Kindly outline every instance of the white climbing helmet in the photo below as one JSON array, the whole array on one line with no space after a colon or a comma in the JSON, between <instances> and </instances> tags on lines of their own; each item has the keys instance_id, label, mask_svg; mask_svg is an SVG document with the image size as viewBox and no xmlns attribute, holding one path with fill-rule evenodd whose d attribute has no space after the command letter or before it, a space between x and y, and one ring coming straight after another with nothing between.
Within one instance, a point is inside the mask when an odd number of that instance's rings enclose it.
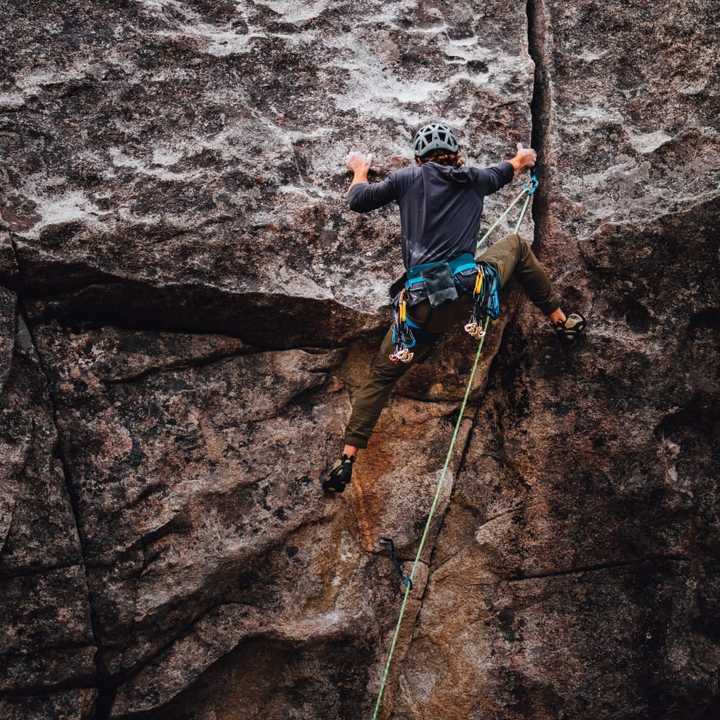
<instances>
[{"instance_id":1,"label":"white climbing helmet","mask_svg":"<svg viewBox=\"0 0 720 720\"><path fill-rule=\"evenodd\" d=\"M452 152L457 152L459 148L458 142L449 126L443 122L434 122L421 127L416 133L413 142L413 148L416 156L422 157L429 152L436 149L445 150Z\"/></svg>"}]
</instances>

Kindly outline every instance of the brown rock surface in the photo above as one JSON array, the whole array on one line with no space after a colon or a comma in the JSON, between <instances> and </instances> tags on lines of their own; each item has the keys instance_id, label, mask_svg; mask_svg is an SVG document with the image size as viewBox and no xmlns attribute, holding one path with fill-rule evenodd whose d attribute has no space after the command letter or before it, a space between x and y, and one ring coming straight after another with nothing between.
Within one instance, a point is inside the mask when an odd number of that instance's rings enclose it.
<instances>
[{"instance_id":1,"label":"brown rock surface","mask_svg":"<svg viewBox=\"0 0 720 720\"><path fill-rule=\"evenodd\" d=\"M535 141L541 144L544 185L537 210L539 244L567 299L592 319L589 340L578 353L566 354L554 348L529 307L506 334L440 536L414 640L403 666L396 717L492 718L711 718L719 713L718 518L720 292L717 221L720 208L716 164L718 136L717 23L711 27L712 3L645 5L628 3L546 2L535 3L532 28L539 73L535 104Z\"/></svg>"},{"instance_id":2,"label":"brown rock surface","mask_svg":"<svg viewBox=\"0 0 720 720\"><path fill-rule=\"evenodd\" d=\"M23 318L17 315L16 297L12 292L0 288L0 398L0 564L0 709L3 717L59 717L84 717L82 710L88 710L96 681L95 653L97 649L92 628L84 563L73 512L68 497L63 468L56 454L58 438L44 374ZM75 685L78 689L56 694L53 688Z\"/></svg>"},{"instance_id":3,"label":"brown rock surface","mask_svg":"<svg viewBox=\"0 0 720 720\"><path fill-rule=\"evenodd\" d=\"M376 544L382 534L395 538L402 560L413 557L472 359L473 345L466 336L447 339L433 360L408 373L358 464L352 489L338 500L324 500L317 479L337 451L353 392L362 380L387 319L385 286L399 271L398 220L392 207L363 217L346 209L344 157L354 147L375 153L377 177L408 160L408 136L414 123L440 114L458 129L471 162L493 163L530 138L541 151L541 190L533 211L536 246L570 306L591 318L589 340L575 352L565 352L518 292L510 295L491 335L402 633L384 713L395 720L465 719L709 720L717 715L720 607L718 497L720 299L718 241L718 22L713 0L664 3L531 0L527 6L504 3L385 2L144 0L7 3L0 1L5 72L0 89L0 142L7 158L0 198L0 718L23 719L303 720L368 717L400 600L397 575ZM490 218L517 192L517 184L486 203Z\"/></svg>"}]
</instances>

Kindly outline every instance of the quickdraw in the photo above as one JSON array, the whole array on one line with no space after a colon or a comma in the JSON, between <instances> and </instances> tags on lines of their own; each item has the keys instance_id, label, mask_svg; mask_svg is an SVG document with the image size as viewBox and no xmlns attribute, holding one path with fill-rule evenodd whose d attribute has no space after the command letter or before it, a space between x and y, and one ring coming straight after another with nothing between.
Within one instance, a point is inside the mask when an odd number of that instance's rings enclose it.
<instances>
[{"instance_id":1,"label":"quickdraw","mask_svg":"<svg viewBox=\"0 0 720 720\"><path fill-rule=\"evenodd\" d=\"M407 573L404 572L401 560L397 554L393 540L388 537L381 537L379 541L381 546L387 551L391 561L394 566L396 571L400 578L401 583L404 589L407 588L412 591L412 581Z\"/></svg>"}]
</instances>

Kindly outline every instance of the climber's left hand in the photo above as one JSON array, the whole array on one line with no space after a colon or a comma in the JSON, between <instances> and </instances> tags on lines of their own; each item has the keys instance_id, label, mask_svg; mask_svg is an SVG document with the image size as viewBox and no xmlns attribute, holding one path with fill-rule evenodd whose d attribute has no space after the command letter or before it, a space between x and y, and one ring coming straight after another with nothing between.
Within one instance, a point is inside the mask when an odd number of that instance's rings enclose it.
<instances>
[{"instance_id":1,"label":"climber's left hand","mask_svg":"<svg viewBox=\"0 0 720 720\"><path fill-rule=\"evenodd\" d=\"M351 151L346 158L346 163L347 167L357 174L367 175L370 168L372 157L371 155L366 156L360 152L356 151Z\"/></svg>"}]
</instances>

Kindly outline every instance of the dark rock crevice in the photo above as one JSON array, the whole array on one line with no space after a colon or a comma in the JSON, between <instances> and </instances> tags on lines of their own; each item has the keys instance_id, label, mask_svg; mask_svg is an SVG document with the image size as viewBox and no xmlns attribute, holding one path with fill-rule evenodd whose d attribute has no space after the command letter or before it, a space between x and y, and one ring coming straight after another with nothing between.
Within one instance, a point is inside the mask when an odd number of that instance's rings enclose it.
<instances>
[{"instance_id":1,"label":"dark rock crevice","mask_svg":"<svg viewBox=\"0 0 720 720\"><path fill-rule=\"evenodd\" d=\"M549 230L549 195L551 180L549 169L548 139L550 134L551 110L551 91L547 72L545 51L546 39L546 20L544 0L528 0L527 5L528 33L528 43L529 53L535 65L533 91L530 110L532 120L531 131L532 147L538 152L538 161L534 172L540 181L532 206L532 215L534 223L534 245L536 253L542 246L543 240Z\"/></svg>"},{"instance_id":2,"label":"dark rock crevice","mask_svg":"<svg viewBox=\"0 0 720 720\"><path fill-rule=\"evenodd\" d=\"M56 445L54 453L60 463L66 491L77 534L87 595L90 618L90 625L97 650L95 658L97 696L95 708L94 720L107 720L110 716L114 693L102 655L103 651L93 593L91 589L85 550L86 542L82 530L79 513L78 500L72 488L70 468L63 447L63 439L57 417L57 402L46 366L33 333L33 329L26 310L23 289L25 285L22 261L15 243L11 238L10 243L19 275L19 286L14 289L17 295L17 315L19 327L26 335L38 360L38 364L46 386L51 418L56 434Z\"/></svg>"},{"instance_id":3,"label":"dark rock crevice","mask_svg":"<svg viewBox=\"0 0 720 720\"><path fill-rule=\"evenodd\" d=\"M541 181L532 203L532 215L534 223L534 245L536 249L540 248L549 223L548 214L548 190L543 179L547 174L546 141L549 131L548 124L550 120L550 92L544 61L545 21L543 0L528 0L527 5L528 33L528 48L535 65L532 99L530 107L531 121L531 146L538 151L538 162L535 169L535 173ZM470 426L459 452L455 473L458 476L463 470L467 456L479 417L480 408L487 393L483 393L483 397L474 399L470 421ZM410 637L411 646L421 616L433 573L452 558L444 558L439 565L435 566L437 547L433 545L427 562L428 578L422 589ZM453 487L448 501L436 526L435 537L441 532L447 515L454 501L455 486ZM506 338L503 333L496 355L487 371L489 380L497 368L496 357L507 350ZM508 512L517 512L516 508ZM453 424L457 418L452 417Z\"/></svg>"},{"instance_id":4,"label":"dark rock crevice","mask_svg":"<svg viewBox=\"0 0 720 720\"><path fill-rule=\"evenodd\" d=\"M374 332L382 322L374 315L364 315L332 299L318 299L258 292L233 294L209 286L193 285L177 285L161 287L129 281L88 285L72 293L43 297L33 313L38 322L58 321L62 325L70 327L96 327L110 325L129 330L162 331L195 334L216 334L239 338L250 345L267 350L282 350L304 347L327 349L340 347L368 332Z\"/></svg>"},{"instance_id":5,"label":"dark rock crevice","mask_svg":"<svg viewBox=\"0 0 720 720\"><path fill-rule=\"evenodd\" d=\"M357 338L376 331L385 323L386 314L382 308L376 313L361 312L334 297L311 297L284 290L259 286L232 288L194 280L156 281L150 278L132 277L95 268L85 262L45 261L10 233L9 238L17 268L15 272L0 272L0 284L24 296L27 316L37 323L57 322L69 328L113 326L130 330L160 331L197 334L217 334L237 338L260 349L290 349L301 346L323 349L340 347Z\"/></svg>"},{"instance_id":6,"label":"dark rock crevice","mask_svg":"<svg viewBox=\"0 0 720 720\"><path fill-rule=\"evenodd\" d=\"M531 573L519 576L509 578L506 582L520 582L564 576L569 575L597 572L619 568L648 564L656 565L662 562L692 562L691 558L683 556L663 555L657 555L634 559L611 561L589 565L536 573Z\"/></svg>"}]
</instances>

